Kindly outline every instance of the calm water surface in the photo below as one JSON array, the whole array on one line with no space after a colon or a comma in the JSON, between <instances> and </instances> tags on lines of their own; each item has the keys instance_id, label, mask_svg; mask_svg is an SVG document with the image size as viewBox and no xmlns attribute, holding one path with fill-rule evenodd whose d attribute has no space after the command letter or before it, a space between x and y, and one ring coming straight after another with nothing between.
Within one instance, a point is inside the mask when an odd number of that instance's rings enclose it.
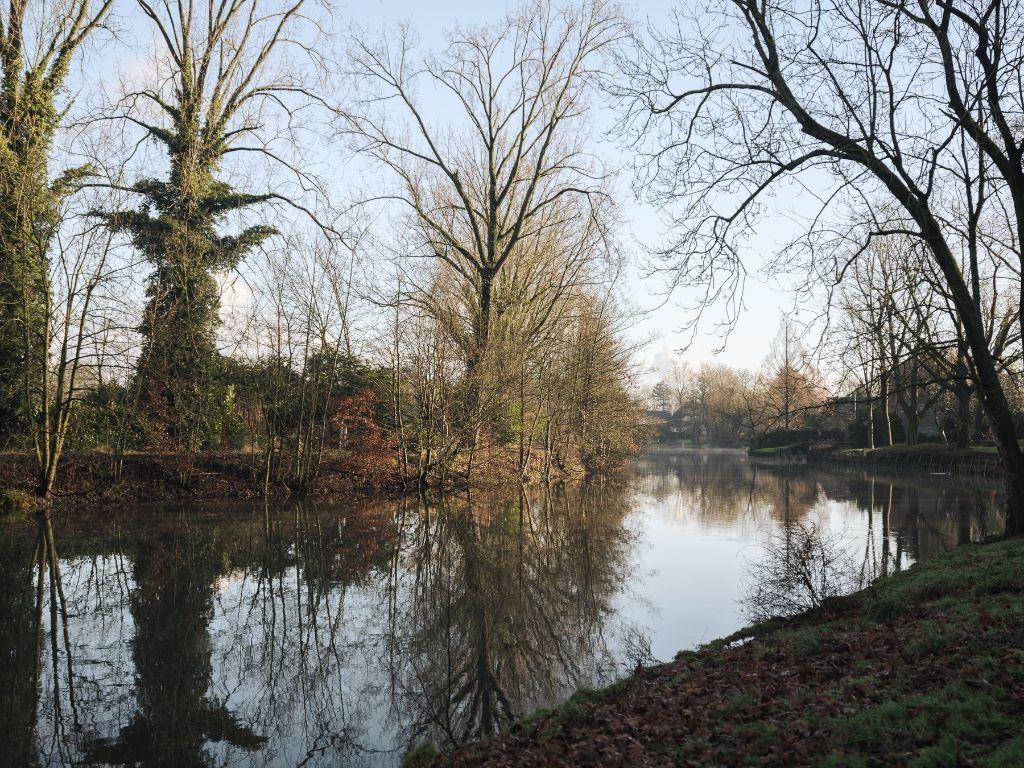
<instances>
[{"instance_id":1,"label":"calm water surface","mask_svg":"<svg viewBox=\"0 0 1024 768\"><path fill-rule=\"evenodd\" d=\"M444 746L494 732L528 711L561 700L580 687L605 684L644 665L746 625L742 598L750 588L750 566L764 557L766 544L793 523L813 523L840 540L863 578L873 578L1002 529L1001 493L984 481L925 475L893 477L793 466L752 466L741 453L692 453L645 457L623 481L558 492L395 501L365 509L304 503L282 507L202 505L126 510L0 532L0 765L395 766L409 745L428 739Z\"/></svg>"}]
</instances>

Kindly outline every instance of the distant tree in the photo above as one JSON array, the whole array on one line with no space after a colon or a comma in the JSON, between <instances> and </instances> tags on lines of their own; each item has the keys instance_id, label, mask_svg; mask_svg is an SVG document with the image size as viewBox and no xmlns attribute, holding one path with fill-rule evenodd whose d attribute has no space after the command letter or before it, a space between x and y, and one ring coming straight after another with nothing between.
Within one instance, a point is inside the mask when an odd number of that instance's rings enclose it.
<instances>
[{"instance_id":1,"label":"distant tree","mask_svg":"<svg viewBox=\"0 0 1024 768\"><path fill-rule=\"evenodd\" d=\"M787 430L804 428L814 423L825 400L826 391L820 374L810 361L809 354L803 347L792 321L784 319L763 366L764 412L773 428Z\"/></svg>"},{"instance_id":2,"label":"distant tree","mask_svg":"<svg viewBox=\"0 0 1024 768\"><path fill-rule=\"evenodd\" d=\"M668 411L672 411L675 400L674 394L667 383L662 380L654 384L651 390L651 404L657 410Z\"/></svg>"},{"instance_id":3,"label":"distant tree","mask_svg":"<svg viewBox=\"0 0 1024 768\"><path fill-rule=\"evenodd\" d=\"M689 383L690 371L689 364L677 355L672 358L665 381L671 390L672 396L672 410L677 409L683 405L685 400Z\"/></svg>"},{"instance_id":4,"label":"distant tree","mask_svg":"<svg viewBox=\"0 0 1024 768\"><path fill-rule=\"evenodd\" d=\"M238 353L228 361L231 368L225 381L235 385L238 404L251 435L253 452L258 454L264 487L281 482L294 491L304 491L318 478L325 450L341 446L333 424L343 424L342 401L367 391L384 391L378 375L361 360L351 345L353 255L333 239L294 237L275 240L279 247L268 250L250 265L249 280L257 296L244 315Z\"/></svg>"}]
</instances>

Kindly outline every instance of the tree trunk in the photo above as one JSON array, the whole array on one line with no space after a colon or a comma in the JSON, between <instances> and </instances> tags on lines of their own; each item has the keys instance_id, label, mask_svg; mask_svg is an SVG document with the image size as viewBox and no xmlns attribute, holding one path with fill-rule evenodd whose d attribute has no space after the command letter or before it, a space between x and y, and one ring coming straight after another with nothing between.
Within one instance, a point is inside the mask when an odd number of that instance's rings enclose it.
<instances>
[{"instance_id":1,"label":"tree trunk","mask_svg":"<svg viewBox=\"0 0 1024 768\"><path fill-rule=\"evenodd\" d=\"M875 419L874 417L875 407L870 388L866 388L867 398L867 412L868 434L868 447L871 451L875 449Z\"/></svg>"},{"instance_id":2,"label":"tree trunk","mask_svg":"<svg viewBox=\"0 0 1024 768\"><path fill-rule=\"evenodd\" d=\"M908 405L905 409L906 421L906 442L909 447L918 445L919 411L920 402L918 369L916 362L911 367L909 391L907 395Z\"/></svg>"},{"instance_id":3,"label":"tree trunk","mask_svg":"<svg viewBox=\"0 0 1024 768\"><path fill-rule=\"evenodd\" d=\"M995 387L989 382L981 384L982 402L992 428L993 435L1002 464L1007 494L1006 513L1006 536L1015 536L1024 534L1024 455L1018 442L1012 414L1003 392L996 379ZM995 370L993 365L990 374L995 378Z\"/></svg>"},{"instance_id":4,"label":"tree trunk","mask_svg":"<svg viewBox=\"0 0 1024 768\"><path fill-rule=\"evenodd\" d=\"M971 389L967 381L965 367L958 366L957 374L958 378L956 395L957 399L956 444L959 448L966 449L970 447L971 426L970 419Z\"/></svg>"},{"instance_id":5,"label":"tree trunk","mask_svg":"<svg viewBox=\"0 0 1024 768\"><path fill-rule=\"evenodd\" d=\"M1005 532L1007 536L1024 535L1024 454L1018 441L1012 412L1002 386L994 360L988 345L980 310L968 301L960 300L966 291L961 278L958 284L950 278L950 286L960 314L976 377L977 392L989 422L1001 461L1007 495ZM970 400L967 396L967 422L969 426Z\"/></svg>"},{"instance_id":6,"label":"tree trunk","mask_svg":"<svg viewBox=\"0 0 1024 768\"><path fill-rule=\"evenodd\" d=\"M906 442L908 446L916 446L918 443L919 415L916 406L905 410L906 422Z\"/></svg>"},{"instance_id":7,"label":"tree trunk","mask_svg":"<svg viewBox=\"0 0 1024 768\"><path fill-rule=\"evenodd\" d=\"M893 444L893 435L891 413L889 405L889 378L887 373L883 373L880 379L880 403L883 415L883 422L885 429L885 444L891 447Z\"/></svg>"}]
</instances>

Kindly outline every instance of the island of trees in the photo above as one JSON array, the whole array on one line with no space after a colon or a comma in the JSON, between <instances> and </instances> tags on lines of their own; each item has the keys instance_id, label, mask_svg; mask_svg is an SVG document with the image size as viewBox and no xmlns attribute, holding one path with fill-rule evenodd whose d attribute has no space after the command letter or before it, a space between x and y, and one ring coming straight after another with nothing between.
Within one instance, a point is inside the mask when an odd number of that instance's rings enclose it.
<instances>
[{"instance_id":1,"label":"island of trees","mask_svg":"<svg viewBox=\"0 0 1024 768\"><path fill-rule=\"evenodd\" d=\"M0 44L0 440L9 502L79 493L82 473L116 484L141 461L187 490L212 472L233 474L264 493L311 491L328 474L363 488L466 485L481 477L562 478L616 466L639 445L641 404L625 324L629 316L620 286L624 266L611 173L591 150L598 80L624 30L622 17L601 5L523 7L485 29L453 32L442 51L420 52L406 33L393 37L328 32L333 17L303 0L163 4L85 0L46 6L19 0L3 15ZM135 73L112 70L110 53L126 54L125 27L145 51ZM62 480L62 461L76 472Z\"/></svg>"}]
</instances>

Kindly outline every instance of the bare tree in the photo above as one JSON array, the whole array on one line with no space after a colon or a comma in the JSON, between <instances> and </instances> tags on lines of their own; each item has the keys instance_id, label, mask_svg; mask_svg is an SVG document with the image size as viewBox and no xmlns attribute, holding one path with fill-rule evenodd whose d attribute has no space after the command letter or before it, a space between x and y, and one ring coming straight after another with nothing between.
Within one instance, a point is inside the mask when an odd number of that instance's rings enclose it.
<instances>
[{"instance_id":1,"label":"bare tree","mask_svg":"<svg viewBox=\"0 0 1024 768\"><path fill-rule=\"evenodd\" d=\"M853 558L845 551L843 537L835 533L823 529L816 523L796 520L789 523L784 530L773 533L767 545L764 559L750 565L750 582L743 600L744 612L749 620L756 622L795 615L819 607L827 601L855 590L863 585L863 577L859 576Z\"/></svg>"},{"instance_id":2,"label":"bare tree","mask_svg":"<svg viewBox=\"0 0 1024 768\"><path fill-rule=\"evenodd\" d=\"M74 414L86 392L96 384L96 376L111 354L107 344L109 333L123 327L124 297L129 291L132 265L117 260L112 234L91 219L83 209L72 211L65 204L60 213L66 225L51 238L48 274L38 287L42 310L41 336L32 338L32 348L42 356L42 364L30 371L27 380L28 393L37 410L31 429L37 463L36 494L44 499L53 492L59 465Z\"/></svg>"},{"instance_id":3,"label":"bare tree","mask_svg":"<svg viewBox=\"0 0 1024 768\"><path fill-rule=\"evenodd\" d=\"M695 38L678 28L654 35L654 44L634 51L618 93L626 105L627 125L649 148L660 197L682 201L683 234L666 253L679 277L707 287L710 298L726 298L745 272L741 251L770 193L784 183L802 184L825 202L799 247L785 250L775 264L777 270L804 261L809 286L843 278L846 262L834 258L836 242L867 241L898 234L921 240L943 281L962 328L982 400L1002 461L1008 492L1007 533L1024 533L1024 458L979 307L959 260L962 232L948 226L940 201L943 192L962 183L964 156L974 165L981 156L991 163L990 187L1007 203L1017 244L1024 232L1024 145L1019 132L1024 93L1017 74L1024 62L1022 4L1016 0L949 1L940 3L845 0L800 4L735 0L714 20L694 20ZM865 202L880 197L893 201L901 212L899 221L873 219L852 231L829 231L830 210L843 201ZM836 182L822 191L822 178ZM723 275L734 277L723 289Z\"/></svg>"},{"instance_id":4,"label":"bare tree","mask_svg":"<svg viewBox=\"0 0 1024 768\"><path fill-rule=\"evenodd\" d=\"M535 1L512 12L496 27L452 33L447 48L435 57L417 59L405 29L395 42L354 40L351 61L354 78L364 86L359 108L343 115L344 130L361 152L392 172L397 188L384 198L399 202L410 215L418 240L412 255L438 261L448 285L443 301L456 298L456 305L432 303L430 290L421 290L417 297L433 314L465 329L456 335L471 379L483 364L493 340L496 321L519 305L534 312L526 325L539 334L564 288L572 284L583 264L605 247L611 210L604 168L587 149L589 103L604 50L622 33L622 21L612 6L599 0L571 6ZM469 397L471 432L475 432L483 395ZM422 86L441 96L429 108L418 93ZM430 287L436 287L437 272L429 272ZM439 111L447 116L443 122L432 117Z\"/></svg>"},{"instance_id":5,"label":"bare tree","mask_svg":"<svg viewBox=\"0 0 1024 768\"><path fill-rule=\"evenodd\" d=\"M826 392L821 375L810 361L810 355L801 343L796 326L790 318L784 318L763 366L763 384L764 410L773 428L787 430L806 427L813 421L813 413L824 403Z\"/></svg>"},{"instance_id":6,"label":"bare tree","mask_svg":"<svg viewBox=\"0 0 1024 768\"><path fill-rule=\"evenodd\" d=\"M344 389L361 379L351 335L354 254L343 254L338 243L321 238L292 235L251 266L248 280L255 298L245 309L245 327L240 329L238 349L232 361L239 369L240 394L254 440L251 448L259 449L262 484L266 493L272 483L284 483L291 491L307 491L320 472L331 424Z\"/></svg>"},{"instance_id":7,"label":"bare tree","mask_svg":"<svg viewBox=\"0 0 1024 768\"><path fill-rule=\"evenodd\" d=\"M829 337L838 342L836 363L857 372L860 400L869 400L869 422L877 402L883 417L883 437L890 446L893 441L891 405L897 406L905 420L907 444L915 444L921 418L948 394L956 400L957 442L967 448L972 428L969 417L976 392L976 381L971 370L963 330L940 275L936 274L919 240L900 236L872 242L849 269L839 292L839 320ZM1016 306L1017 287L1014 279L1006 277L998 256L985 247L975 248L964 270L972 276L972 291L976 289L989 344L1000 374L1010 369L1020 355ZM986 230L978 229L982 240Z\"/></svg>"}]
</instances>

